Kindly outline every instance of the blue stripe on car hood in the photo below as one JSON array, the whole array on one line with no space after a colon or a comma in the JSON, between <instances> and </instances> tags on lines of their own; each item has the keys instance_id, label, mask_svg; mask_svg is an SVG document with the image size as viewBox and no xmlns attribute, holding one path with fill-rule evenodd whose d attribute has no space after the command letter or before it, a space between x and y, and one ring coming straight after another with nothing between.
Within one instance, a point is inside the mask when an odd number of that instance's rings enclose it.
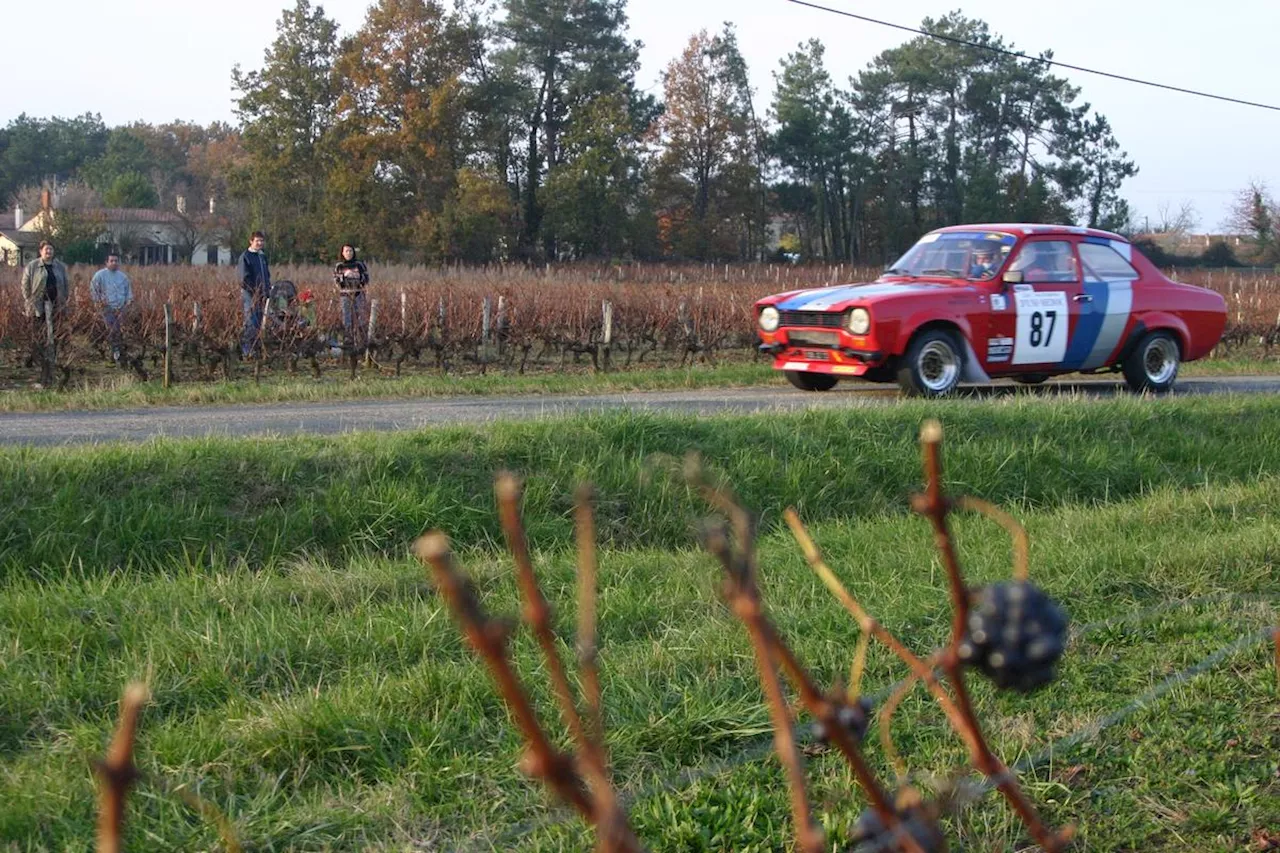
<instances>
[{"instance_id":1,"label":"blue stripe on car hood","mask_svg":"<svg viewBox=\"0 0 1280 853\"><path fill-rule=\"evenodd\" d=\"M853 300L936 289L939 286L912 284L859 284L857 285L841 285L804 291L776 305L779 310L809 310L816 311L827 310L837 305Z\"/></svg>"}]
</instances>

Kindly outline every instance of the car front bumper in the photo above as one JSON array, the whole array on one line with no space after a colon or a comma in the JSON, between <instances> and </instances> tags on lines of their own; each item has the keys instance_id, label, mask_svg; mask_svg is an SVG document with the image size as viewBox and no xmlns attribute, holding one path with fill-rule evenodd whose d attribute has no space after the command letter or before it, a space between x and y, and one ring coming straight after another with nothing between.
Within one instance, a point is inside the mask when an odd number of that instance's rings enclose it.
<instances>
[{"instance_id":1,"label":"car front bumper","mask_svg":"<svg viewBox=\"0 0 1280 853\"><path fill-rule=\"evenodd\" d=\"M853 336L841 331L839 343L834 346L821 346L805 343L791 343L786 335L791 329L784 328L772 333L759 332L762 342L759 346L759 352L773 356L775 369L789 371L799 371L856 376L862 375L872 368L883 365L887 360L887 354L871 345L875 342L864 336Z\"/></svg>"}]
</instances>

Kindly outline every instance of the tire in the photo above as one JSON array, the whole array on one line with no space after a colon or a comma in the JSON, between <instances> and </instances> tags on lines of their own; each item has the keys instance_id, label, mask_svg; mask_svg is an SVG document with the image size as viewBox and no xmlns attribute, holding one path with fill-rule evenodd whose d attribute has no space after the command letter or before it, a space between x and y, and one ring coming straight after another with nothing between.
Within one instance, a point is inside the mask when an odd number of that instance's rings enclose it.
<instances>
[{"instance_id":1,"label":"tire","mask_svg":"<svg viewBox=\"0 0 1280 853\"><path fill-rule=\"evenodd\" d=\"M835 376L828 374L799 371L785 371L786 378L794 387L807 391L828 391L835 387L839 380Z\"/></svg>"},{"instance_id":2,"label":"tire","mask_svg":"<svg viewBox=\"0 0 1280 853\"><path fill-rule=\"evenodd\" d=\"M1031 373L1033 374L1022 374L1012 377L1015 382L1026 385L1041 385L1049 379L1049 374Z\"/></svg>"},{"instance_id":3,"label":"tire","mask_svg":"<svg viewBox=\"0 0 1280 853\"><path fill-rule=\"evenodd\" d=\"M962 350L951 333L940 329L932 329L917 334L911 341L899 365L898 382L902 390L910 396L937 397L949 394L958 386L963 370Z\"/></svg>"},{"instance_id":4,"label":"tire","mask_svg":"<svg viewBox=\"0 0 1280 853\"><path fill-rule=\"evenodd\" d=\"M1180 364L1180 346L1176 337L1168 330L1157 330L1146 335L1122 363L1122 370L1129 388L1135 392L1163 393L1169 391L1175 382Z\"/></svg>"}]
</instances>

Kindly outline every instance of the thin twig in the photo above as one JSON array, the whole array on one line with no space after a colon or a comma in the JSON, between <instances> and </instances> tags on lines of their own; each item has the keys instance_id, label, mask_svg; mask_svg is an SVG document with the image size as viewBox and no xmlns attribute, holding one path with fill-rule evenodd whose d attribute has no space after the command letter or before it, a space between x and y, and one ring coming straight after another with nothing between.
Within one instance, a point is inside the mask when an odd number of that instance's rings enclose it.
<instances>
[{"instance_id":1,"label":"thin twig","mask_svg":"<svg viewBox=\"0 0 1280 853\"><path fill-rule=\"evenodd\" d=\"M847 699L851 704L857 702L861 695L862 684L871 636L868 632L860 630L853 659L851 663L849 686L847 690Z\"/></svg>"},{"instance_id":2,"label":"thin twig","mask_svg":"<svg viewBox=\"0 0 1280 853\"><path fill-rule=\"evenodd\" d=\"M913 497L912 504L914 510L929 519L934 529L935 543L939 550L949 582L953 606L952 632L949 647L954 653L962 641L966 630L969 604L968 591L965 585L947 521L948 503L942 492L941 455L942 427L936 420L929 420L922 426L920 441L923 453L926 482L925 494Z\"/></svg>"},{"instance_id":3,"label":"thin twig","mask_svg":"<svg viewBox=\"0 0 1280 853\"><path fill-rule=\"evenodd\" d=\"M1280 627L1277 627L1274 633L1273 638L1275 650L1275 670L1277 678L1277 688L1280 692Z\"/></svg>"},{"instance_id":4,"label":"thin twig","mask_svg":"<svg viewBox=\"0 0 1280 853\"><path fill-rule=\"evenodd\" d=\"M1013 551L1013 577L1015 581L1024 582L1029 579L1029 541L1026 529L1014 516L990 502L980 498L965 495L955 499L953 503L955 509L968 510L987 516L1005 528L1011 536Z\"/></svg>"},{"instance_id":5,"label":"thin twig","mask_svg":"<svg viewBox=\"0 0 1280 853\"><path fill-rule=\"evenodd\" d=\"M923 853L918 844L901 826L901 821L889 798L862 755L860 748L839 720L839 706L823 695L803 666L779 635L770 621L761 614L761 620L768 643L800 694L801 700L812 715L822 723L828 736L837 747L853 771L859 784L867 795L871 805L886 827L894 832L906 853Z\"/></svg>"},{"instance_id":6,"label":"thin twig","mask_svg":"<svg viewBox=\"0 0 1280 853\"><path fill-rule=\"evenodd\" d=\"M578 490L575 507L575 524L579 556L579 617L578 646L579 668L583 679L588 713L587 730L578 742L579 752L589 780L597 817L598 849L604 853L634 853L641 848L609 777L607 749L604 744L604 724L597 662L596 627L597 564L595 546L595 528L591 505L591 488L585 485Z\"/></svg>"},{"instance_id":7,"label":"thin twig","mask_svg":"<svg viewBox=\"0 0 1280 853\"><path fill-rule=\"evenodd\" d=\"M935 673L933 663L927 663L910 650L880 623L868 614L844 586L823 559L820 552L794 510L789 509L783 514L810 565L841 603L851 614L865 634L882 642L909 667L913 675L926 684L953 723L959 722L959 712Z\"/></svg>"},{"instance_id":8,"label":"thin twig","mask_svg":"<svg viewBox=\"0 0 1280 853\"><path fill-rule=\"evenodd\" d=\"M878 715L878 726L881 745L889 762L895 771L900 786L908 776L908 771L892 739L891 726L892 718L903 700L910 692L919 680L915 675L910 675L899 684L880 708Z\"/></svg>"},{"instance_id":9,"label":"thin twig","mask_svg":"<svg viewBox=\"0 0 1280 853\"><path fill-rule=\"evenodd\" d=\"M787 775L798 845L805 853L821 853L825 846L823 833L813 819L807 793L802 760L796 741L793 722L783 691L762 613L746 561L731 552L726 532L721 526L708 531L706 538L707 549L721 561L727 579L725 592L730 606L745 626L751 639L762 686L772 718L775 748Z\"/></svg>"},{"instance_id":10,"label":"thin twig","mask_svg":"<svg viewBox=\"0 0 1280 853\"><path fill-rule=\"evenodd\" d=\"M127 686L120 701L120 715L116 731L104 761L96 763L95 767L100 783L97 853L119 853L122 849L122 835L125 804L129 789L140 778L132 757L140 711L149 698L146 686L136 682Z\"/></svg>"},{"instance_id":11,"label":"thin twig","mask_svg":"<svg viewBox=\"0 0 1280 853\"><path fill-rule=\"evenodd\" d=\"M432 531L419 538L412 549L416 557L431 569L437 585L460 623L471 646L484 659L529 748L522 766L531 775L541 779L565 802L572 806L588 821L595 822L594 808L583 781L570 758L554 749L541 727L527 694L521 685L507 658L508 628L488 618L478 603L470 586L455 566L447 537L438 531Z\"/></svg>"},{"instance_id":12,"label":"thin twig","mask_svg":"<svg viewBox=\"0 0 1280 853\"><path fill-rule=\"evenodd\" d=\"M941 454L942 426L932 419L923 426L921 435L926 481L925 493L913 498L913 508L930 520L950 584L954 609L952 639L943 651L940 663L954 693L959 719L947 714L954 724L960 722L958 730L970 745L971 759L978 770L993 781L1026 826L1036 842L1049 853L1063 849L1071 834L1070 829L1057 834L1046 827L1008 768L990 749L974 710L967 688L958 649L964 638L968 612L968 591L963 579L947 519L951 504L942 492Z\"/></svg>"},{"instance_id":13,"label":"thin twig","mask_svg":"<svg viewBox=\"0 0 1280 853\"><path fill-rule=\"evenodd\" d=\"M520 486L515 476L507 472L498 474L495 486L500 517L505 536L516 563L518 581L524 601L523 616L532 629L546 661L549 673L565 722L576 742L581 743L587 738L559 652L551 625L551 610L538 585L534 571L519 507L521 492Z\"/></svg>"},{"instance_id":14,"label":"thin twig","mask_svg":"<svg viewBox=\"0 0 1280 853\"><path fill-rule=\"evenodd\" d=\"M162 792L182 800L185 804L216 828L226 848L227 853L241 853L242 847L234 830L234 826L224 813L213 804L189 789L180 785L176 786L172 785L162 777L154 776L146 776L145 781L150 786L159 788Z\"/></svg>"}]
</instances>

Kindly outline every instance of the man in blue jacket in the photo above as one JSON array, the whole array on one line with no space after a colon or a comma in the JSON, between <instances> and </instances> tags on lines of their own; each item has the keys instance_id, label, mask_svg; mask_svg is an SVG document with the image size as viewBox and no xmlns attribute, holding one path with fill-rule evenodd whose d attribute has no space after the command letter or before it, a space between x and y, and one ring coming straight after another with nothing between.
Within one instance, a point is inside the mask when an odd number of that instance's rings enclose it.
<instances>
[{"instance_id":1,"label":"man in blue jacket","mask_svg":"<svg viewBox=\"0 0 1280 853\"><path fill-rule=\"evenodd\" d=\"M248 250L241 255L238 268L242 289L242 304L244 315L244 325L241 344L243 356L247 358L260 344L260 331L262 327L265 307L269 298L271 282L268 260L264 251L265 235L260 231L254 231L251 236Z\"/></svg>"}]
</instances>

